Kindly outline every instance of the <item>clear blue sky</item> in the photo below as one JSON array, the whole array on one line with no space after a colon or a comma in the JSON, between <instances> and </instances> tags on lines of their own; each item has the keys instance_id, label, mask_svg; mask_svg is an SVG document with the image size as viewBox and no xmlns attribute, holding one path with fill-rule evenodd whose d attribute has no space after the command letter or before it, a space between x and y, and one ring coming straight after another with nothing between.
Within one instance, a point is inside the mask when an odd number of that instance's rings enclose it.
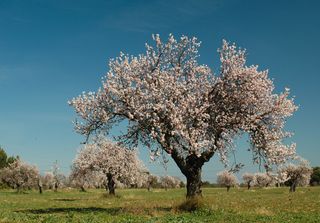
<instances>
[{"instance_id":1,"label":"clear blue sky","mask_svg":"<svg viewBox=\"0 0 320 223\"><path fill-rule=\"evenodd\" d=\"M84 138L74 133L71 121L76 117L74 111L67 104L67 100L79 94L83 91L96 90L100 85L100 79L107 71L107 61L121 51L131 54L143 53L145 42L151 42L151 33L158 33L165 38L171 33L178 37L183 34L198 37L202 42L200 63L205 63L214 69L218 70L218 55L216 51L219 47L223 38L233 42L248 50L248 64L259 64L262 69L268 68L276 86L278 92L285 87L291 88L301 109L288 121L287 128L295 132L293 139L298 145L297 150L300 155L311 161L311 165L320 165L319 139L320 109L319 97L320 93L319 57L320 47L320 1L280 1L214 0L210 1L194 0L175 1L171 0L142 1L102 1L32 0L28 1L0 0L0 143L10 155L20 155L24 160L38 165L41 171L47 171L55 160L59 162L64 172L68 172L70 164ZM239 144L238 160L248 165L244 170L257 170L250 163L251 154L245 151L247 144L242 140ZM217 158L205 166L204 179L214 180L217 171L223 169ZM158 174L163 174L163 168L148 163L147 153L141 149L141 157L152 171ZM181 175L174 165L170 165L169 174Z\"/></svg>"}]
</instances>

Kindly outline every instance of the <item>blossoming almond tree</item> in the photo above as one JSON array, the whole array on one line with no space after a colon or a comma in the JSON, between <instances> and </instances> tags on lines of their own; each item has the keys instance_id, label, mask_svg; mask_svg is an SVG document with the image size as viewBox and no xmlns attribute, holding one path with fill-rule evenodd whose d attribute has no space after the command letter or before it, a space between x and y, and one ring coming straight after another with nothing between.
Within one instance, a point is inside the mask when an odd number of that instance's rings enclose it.
<instances>
[{"instance_id":1,"label":"blossoming almond tree","mask_svg":"<svg viewBox=\"0 0 320 223\"><path fill-rule=\"evenodd\" d=\"M273 178L270 173L262 173L260 172L255 174L256 185L260 187L266 187L270 186L273 182L274 179Z\"/></svg>"},{"instance_id":2,"label":"blossoming almond tree","mask_svg":"<svg viewBox=\"0 0 320 223\"><path fill-rule=\"evenodd\" d=\"M69 176L70 183L74 186L80 188L82 192L86 192L86 187L95 187L95 186L103 184L105 182L102 182L105 178L103 174L101 172L89 169L82 169L74 165L71 168L71 172Z\"/></svg>"},{"instance_id":3,"label":"blossoming almond tree","mask_svg":"<svg viewBox=\"0 0 320 223\"><path fill-rule=\"evenodd\" d=\"M18 191L19 193L22 188L30 187L30 188L35 186L38 185L39 191L41 194L42 192L42 187L40 187L39 180L39 171L37 167L33 165L28 164L24 162L19 159L18 159L11 163L6 167L2 169L0 174L3 182L7 183L8 185L13 187L17 189L17 193Z\"/></svg>"},{"instance_id":4,"label":"blossoming almond tree","mask_svg":"<svg viewBox=\"0 0 320 223\"><path fill-rule=\"evenodd\" d=\"M155 46L146 45L146 53L136 57L122 54L109 62L109 71L102 82L102 87L95 93L84 93L68 102L83 120L75 122L75 130L89 138L91 133L100 132L108 133L114 124L127 120L127 132L117 139L129 146L136 146L140 141L150 149L152 157L163 151L170 155L187 179L187 197L201 195L201 168L215 153L219 154L222 161L227 163L227 157L232 147L234 137L246 132L250 135L251 145L255 163L278 164L295 155L295 144L289 145L282 144L282 139L291 136L283 128L286 120L297 108L294 104L293 99L289 98L289 88L279 95L273 92L274 88L273 83L268 77L268 71L259 71L257 66L246 66L246 55L244 50L237 49L235 45L224 41L222 47L219 51L221 64L220 73L216 75L205 65L198 64L197 60L200 43L197 39L183 36L177 41L171 34L167 42L163 42L158 35L154 35Z\"/></svg>"},{"instance_id":5,"label":"blossoming almond tree","mask_svg":"<svg viewBox=\"0 0 320 223\"><path fill-rule=\"evenodd\" d=\"M247 188L248 190L252 187L251 186L255 184L255 175L251 173L244 173L242 177L244 182L247 184Z\"/></svg>"},{"instance_id":6,"label":"blossoming almond tree","mask_svg":"<svg viewBox=\"0 0 320 223\"><path fill-rule=\"evenodd\" d=\"M129 183L134 184L142 173L145 172L142 162L138 159L137 150L129 150L123 147L101 137L99 137L94 143L90 144L86 144L82 150L80 150L73 162L73 166L79 170L84 173L90 171L99 171L105 174L107 181L107 185L110 195L115 195L115 180L129 184Z\"/></svg>"},{"instance_id":7,"label":"blossoming almond tree","mask_svg":"<svg viewBox=\"0 0 320 223\"><path fill-rule=\"evenodd\" d=\"M297 186L305 186L309 185L312 172L312 169L309 164L307 160L301 160L299 164L295 165L291 163L281 168L280 167L279 173L281 173L286 176L286 179L290 186L289 192L295 192Z\"/></svg>"},{"instance_id":8,"label":"blossoming almond tree","mask_svg":"<svg viewBox=\"0 0 320 223\"><path fill-rule=\"evenodd\" d=\"M160 178L160 182L161 186L167 190L167 188L179 188L181 183L181 180L179 178L171 176L164 176Z\"/></svg>"},{"instance_id":9,"label":"blossoming almond tree","mask_svg":"<svg viewBox=\"0 0 320 223\"><path fill-rule=\"evenodd\" d=\"M227 171L222 171L217 174L217 182L218 184L226 187L228 192L230 189L230 187L236 186L238 183L237 177L232 173Z\"/></svg>"}]
</instances>

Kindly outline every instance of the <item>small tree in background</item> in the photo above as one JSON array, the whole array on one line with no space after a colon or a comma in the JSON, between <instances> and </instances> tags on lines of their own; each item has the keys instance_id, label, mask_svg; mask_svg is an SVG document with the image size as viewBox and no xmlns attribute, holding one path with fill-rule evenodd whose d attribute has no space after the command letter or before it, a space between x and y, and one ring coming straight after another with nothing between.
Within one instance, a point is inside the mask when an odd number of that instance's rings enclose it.
<instances>
[{"instance_id":1,"label":"small tree in background","mask_svg":"<svg viewBox=\"0 0 320 223\"><path fill-rule=\"evenodd\" d=\"M115 195L115 180L117 180L128 185L136 183L142 173L145 172L145 168L142 163L139 159L136 150L129 150L124 147L114 143L104 138L100 137L92 144L86 144L83 149L79 151L74 161L73 160L73 165L83 171L90 170L98 171L103 172L107 179L107 185L106 189L108 189L110 195Z\"/></svg>"},{"instance_id":2,"label":"small tree in background","mask_svg":"<svg viewBox=\"0 0 320 223\"><path fill-rule=\"evenodd\" d=\"M320 167L313 167L313 170L311 175L310 184L313 185L311 186L320 185Z\"/></svg>"},{"instance_id":3,"label":"small tree in background","mask_svg":"<svg viewBox=\"0 0 320 223\"><path fill-rule=\"evenodd\" d=\"M73 165L69 177L70 184L81 189L82 192L84 192L87 190L84 188L89 187L100 187L104 182L105 176L100 172L88 169L83 169L76 167L78 166Z\"/></svg>"},{"instance_id":4,"label":"small tree in background","mask_svg":"<svg viewBox=\"0 0 320 223\"><path fill-rule=\"evenodd\" d=\"M171 176L165 176L160 178L160 182L161 186L167 190L169 188L179 188L180 186L181 180L179 178Z\"/></svg>"},{"instance_id":5,"label":"small tree in background","mask_svg":"<svg viewBox=\"0 0 320 223\"><path fill-rule=\"evenodd\" d=\"M255 184L255 175L252 173L244 173L242 177L243 179L243 180L247 186L248 191L251 187L252 186Z\"/></svg>"},{"instance_id":6,"label":"small tree in background","mask_svg":"<svg viewBox=\"0 0 320 223\"><path fill-rule=\"evenodd\" d=\"M154 188L158 185L159 177L151 174L149 174L147 180L147 187L149 192L151 189L152 188Z\"/></svg>"},{"instance_id":7,"label":"small tree in background","mask_svg":"<svg viewBox=\"0 0 320 223\"><path fill-rule=\"evenodd\" d=\"M37 167L33 165L28 164L24 162L19 159L17 159L17 160L12 163L11 163L6 167L1 170L1 177L2 181L6 183L10 186L17 189L17 193L18 192L22 189L34 187L38 185L39 175L39 171ZM39 188L39 192L41 193L42 188Z\"/></svg>"},{"instance_id":8,"label":"small tree in background","mask_svg":"<svg viewBox=\"0 0 320 223\"><path fill-rule=\"evenodd\" d=\"M54 178L54 174L51 172L45 172L44 176L42 178L42 183L43 187L45 187L47 189L54 189L55 180Z\"/></svg>"},{"instance_id":9,"label":"small tree in background","mask_svg":"<svg viewBox=\"0 0 320 223\"><path fill-rule=\"evenodd\" d=\"M227 189L228 192L230 189L230 187L233 187L237 185L238 183L237 177L232 173L228 171L222 171L217 174L217 183L222 186L225 186Z\"/></svg>"},{"instance_id":10,"label":"small tree in background","mask_svg":"<svg viewBox=\"0 0 320 223\"><path fill-rule=\"evenodd\" d=\"M295 192L297 186L305 186L309 185L312 172L312 168L309 165L308 161L302 159L298 165L290 164L284 167L282 167L280 171L286 175L287 176L287 180L286 182L290 187L289 191L291 192Z\"/></svg>"},{"instance_id":11,"label":"small tree in background","mask_svg":"<svg viewBox=\"0 0 320 223\"><path fill-rule=\"evenodd\" d=\"M63 174L60 173L60 168L58 164L58 163L57 159L53 164L52 168L52 172L54 179L54 191L57 192L60 185L64 178Z\"/></svg>"},{"instance_id":12,"label":"small tree in background","mask_svg":"<svg viewBox=\"0 0 320 223\"><path fill-rule=\"evenodd\" d=\"M0 169L1 169L7 166L7 155L5 151L0 146Z\"/></svg>"},{"instance_id":13,"label":"small tree in background","mask_svg":"<svg viewBox=\"0 0 320 223\"><path fill-rule=\"evenodd\" d=\"M16 160L20 158L17 156L18 157L10 156L8 158L7 154L4 149L0 146L0 169L1 169L8 166L9 164L14 162Z\"/></svg>"},{"instance_id":14,"label":"small tree in background","mask_svg":"<svg viewBox=\"0 0 320 223\"><path fill-rule=\"evenodd\" d=\"M256 173L255 175L256 185L260 187L267 187L271 185L273 181L273 178L267 173Z\"/></svg>"}]
</instances>

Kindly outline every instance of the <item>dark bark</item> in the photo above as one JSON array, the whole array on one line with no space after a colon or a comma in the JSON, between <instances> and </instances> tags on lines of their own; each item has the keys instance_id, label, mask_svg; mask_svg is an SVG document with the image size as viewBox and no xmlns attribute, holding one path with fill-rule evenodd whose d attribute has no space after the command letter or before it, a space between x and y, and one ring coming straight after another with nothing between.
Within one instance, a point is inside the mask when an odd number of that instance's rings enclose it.
<instances>
[{"instance_id":1,"label":"dark bark","mask_svg":"<svg viewBox=\"0 0 320 223\"><path fill-rule=\"evenodd\" d=\"M103 185L105 186L105 190L108 192L109 191L108 186L108 184L106 183Z\"/></svg>"},{"instance_id":2,"label":"dark bark","mask_svg":"<svg viewBox=\"0 0 320 223\"><path fill-rule=\"evenodd\" d=\"M115 184L112 174L108 173L107 176L107 180L108 180L107 184L109 192L109 195L115 195Z\"/></svg>"},{"instance_id":3,"label":"dark bark","mask_svg":"<svg viewBox=\"0 0 320 223\"><path fill-rule=\"evenodd\" d=\"M229 192L230 188L230 186L227 186L227 192Z\"/></svg>"},{"instance_id":4,"label":"dark bark","mask_svg":"<svg viewBox=\"0 0 320 223\"><path fill-rule=\"evenodd\" d=\"M250 181L247 185L247 186L248 191L251 187Z\"/></svg>"},{"instance_id":5,"label":"dark bark","mask_svg":"<svg viewBox=\"0 0 320 223\"><path fill-rule=\"evenodd\" d=\"M16 185L17 191L19 194L21 187L20 189L20 184L18 184Z\"/></svg>"},{"instance_id":6,"label":"dark bark","mask_svg":"<svg viewBox=\"0 0 320 223\"><path fill-rule=\"evenodd\" d=\"M42 183L39 179L38 181L38 185L39 193L42 194L43 193L42 186L43 188Z\"/></svg>"},{"instance_id":7,"label":"dark bark","mask_svg":"<svg viewBox=\"0 0 320 223\"><path fill-rule=\"evenodd\" d=\"M43 193L42 186L43 185L38 184L39 193L42 194Z\"/></svg>"},{"instance_id":8,"label":"dark bark","mask_svg":"<svg viewBox=\"0 0 320 223\"><path fill-rule=\"evenodd\" d=\"M187 186L187 193L186 197L188 198L192 198L200 196L202 196L201 183L202 185L201 177L202 167L204 163L202 159L193 154L191 155L187 156L185 166L182 172L185 175L187 179L187 183L186 188Z\"/></svg>"},{"instance_id":9,"label":"dark bark","mask_svg":"<svg viewBox=\"0 0 320 223\"><path fill-rule=\"evenodd\" d=\"M58 190L59 183L57 182L55 182L54 187L54 192L57 192Z\"/></svg>"},{"instance_id":10,"label":"dark bark","mask_svg":"<svg viewBox=\"0 0 320 223\"><path fill-rule=\"evenodd\" d=\"M197 169L190 168L188 174L186 175L187 179L187 198L197 197L198 196L202 196L201 185L201 167L199 168L195 168Z\"/></svg>"},{"instance_id":11,"label":"dark bark","mask_svg":"<svg viewBox=\"0 0 320 223\"><path fill-rule=\"evenodd\" d=\"M86 191L83 185L80 187L81 191L82 192L86 192Z\"/></svg>"},{"instance_id":12,"label":"dark bark","mask_svg":"<svg viewBox=\"0 0 320 223\"><path fill-rule=\"evenodd\" d=\"M297 183L294 181L290 186L289 192L295 192L296 190Z\"/></svg>"}]
</instances>

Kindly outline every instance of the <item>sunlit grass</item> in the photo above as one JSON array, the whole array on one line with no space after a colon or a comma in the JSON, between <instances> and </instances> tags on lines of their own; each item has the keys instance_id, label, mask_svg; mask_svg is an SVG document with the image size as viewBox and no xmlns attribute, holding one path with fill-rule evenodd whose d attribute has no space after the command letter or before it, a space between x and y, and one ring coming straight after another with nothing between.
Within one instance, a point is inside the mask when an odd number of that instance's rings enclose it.
<instances>
[{"instance_id":1,"label":"sunlit grass","mask_svg":"<svg viewBox=\"0 0 320 223\"><path fill-rule=\"evenodd\" d=\"M86 193L75 190L66 190L55 193L56 192L46 191L41 195L35 191L31 191L22 194L18 194L10 190L4 191L0 191L0 222L117 222L320 222L320 187L309 187L307 188L298 188L297 192L293 193L289 193L287 188L269 188L265 189L253 188L253 190L248 191L242 188L238 189L233 188L228 192L223 188L204 188L200 207L197 211L189 213L180 209L181 205L185 200L185 189L172 189L167 191L160 189L155 189L150 192L144 189L125 189L116 191L117 196L113 197L106 196L105 190L90 190Z\"/></svg>"}]
</instances>

